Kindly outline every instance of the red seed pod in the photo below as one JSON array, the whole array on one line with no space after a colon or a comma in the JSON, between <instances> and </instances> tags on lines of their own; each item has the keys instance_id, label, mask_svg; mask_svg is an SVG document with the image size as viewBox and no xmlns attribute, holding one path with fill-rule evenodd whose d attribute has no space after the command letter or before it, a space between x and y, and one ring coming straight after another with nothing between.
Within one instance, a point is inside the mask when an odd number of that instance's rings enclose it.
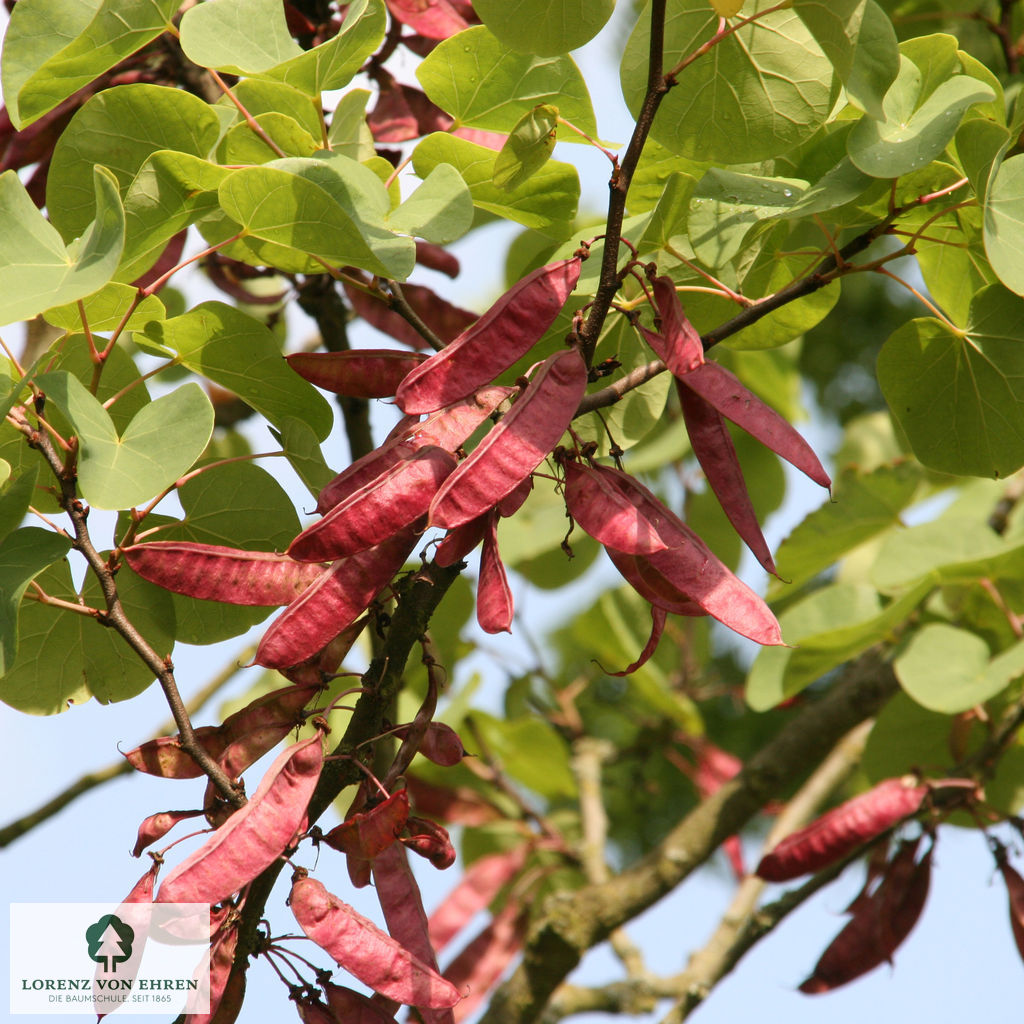
<instances>
[{"instance_id":1,"label":"red seed pod","mask_svg":"<svg viewBox=\"0 0 1024 1024\"><path fill-rule=\"evenodd\" d=\"M518 904L510 900L485 928L464 948L445 970L445 977L458 987L469 990L467 996L455 1009L455 1022L461 1022L473 1013L499 979L521 948L526 934L527 916Z\"/></svg>"},{"instance_id":2,"label":"red seed pod","mask_svg":"<svg viewBox=\"0 0 1024 1024\"><path fill-rule=\"evenodd\" d=\"M401 845L395 843L373 861L373 876L375 886L389 934L413 955L439 973L436 955L429 938L427 920L419 887L409 866L405 851ZM421 1009L425 1024L454 1024L451 1009Z\"/></svg>"},{"instance_id":3,"label":"red seed pod","mask_svg":"<svg viewBox=\"0 0 1024 1024\"><path fill-rule=\"evenodd\" d=\"M465 786L444 786L426 781L414 775L409 775L406 780L413 800L419 810L452 825L477 826L500 820L505 816L497 807L475 791Z\"/></svg>"},{"instance_id":4,"label":"red seed pod","mask_svg":"<svg viewBox=\"0 0 1024 1024\"><path fill-rule=\"evenodd\" d=\"M446 724L439 722L429 722L417 750L431 761L442 766L449 767L459 764L467 754L456 731ZM396 738L404 740L412 728L411 724L393 728L392 733Z\"/></svg>"},{"instance_id":5,"label":"red seed pod","mask_svg":"<svg viewBox=\"0 0 1024 1024\"><path fill-rule=\"evenodd\" d=\"M450 453L436 446L425 446L409 458L399 462L373 481L355 491L320 520L304 530L293 540L287 551L290 557L307 562L321 562L349 556L376 546L402 531L425 513L442 482L455 470L455 459Z\"/></svg>"},{"instance_id":6,"label":"red seed pod","mask_svg":"<svg viewBox=\"0 0 1024 1024\"><path fill-rule=\"evenodd\" d=\"M399 834L404 828L409 816L409 799L407 790L400 789L371 809L353 814L323 837L323 843L347 855L349 863L349 870L355 884L360 887L368 881L369 863L394 844Z\"/></svg>"},{"instance_id":7,"label":"red seed pod","mask_svg":"<svg viewBox=\"0 0 1024 1024\"><path fill-rule=\"evenodd\" d=\"M392 397L405 376L428 357L422 354L390 349L361 349L338 352L294 353L285 356L290 366L305 379L316 386L328 391L345 396L370 399Z\"/></svg>"},{"instance_id":8,"label":"red seed pod","mask_svg":"<svg viewBox=\"0 0 1024 1024\"><path fill-rule=\"evenodd\" d=\"M708 483L737 533L767 571L776 574L775 563L762 532L746 485L733 441L721 414L696 393L677 381L677 386L686 427L692 448L703 470Z\"/></svg>"},{"instance_id":9,"label":"red seed pod","mask_svg":"<svg viewBox=\"0 0 1024 1024\"><path fill-rule=\"evenodd\" d=\"M328 1005L336 1020L345 1024L396 1024L394 1017L380 1008L368 997L351 989L328 982L323 982L322 985Z\"/></svg>"},{"instance_id":10,"label":"red seed pod","mask_svg":"<svg viewBox=\"0 0 1024 1024\"><path fill-rule=\"evenodd\" d=\"M529 476L552 450L567 427L586 389L587 370L578 350L568 349L553 355L543 362L529 385L511 409L439 489L430 507L430 524L451 529L487 512L513 491Z\"/></svg>"},{"instance_id":11,"label":"red seed pod","mask_svg":"<svg viewBox=\"0 0 1024 1024\"><path fill-rule=\"evenodd\" d=\"M181 821L193 817L201 816L204 812L199 810L159 812L144 819L139 828L136 843L131 855L137 858L148 847L159 840Z\"/></svg>"},{"instance_id":12,"label":"red seed pod","mask_svg":"<svg viewBox=\"0 0 1024 1024\"><path fill-rule=\"evenodd\" d=\"M929 892L932 849L916 864L914 859L920 838L902 843L887 868L881 883L875 893L860 902L854 915L821 956L812 974L798 988L806 994L819 994L830 991L863 975L888 960L909 934L920 917Z\"/></svg>"},{"instance_id":13,"label":"red seed pod","mask_svg":"<svg viewBox=\"0 0 1024 1024\"><path fill-rule=\"evenodd\" d=\"M429 4L421 0L386 0L389 11L395 19L407 25L416 33L429 39L443 40L467 28L468 24L449 0L430 0Z\"/></svg>"},{"instance_id":14,"label":"red seed pod","mask_svg":"<svg viewBox=\"0 0 1024 1024\"><path fill-rule=\"evenodd\" d=\"M449 531L435 550L434 560L438 566L447 567L463 560L483 539L487 532L490 513L486 513Z\"/></svg>"},{"instance_id":15,"label":"red seed pod","mask_svg":"<svg viewBox=\"0 0 1024 1024\"><path fill-rule=\"evenodd\" d=\"M303 1024L339 1024L332 1010L315 995L306 994L296 998L296 1008Z\"/></svg>"},{"instance_id":16,"label":"red seed pod","mask_svg":"<svg viewBox=\"0 0 1024 1024\"><path fill-rule=\"evenodd\" d=\"M204 772L191 757L181 749L179 736L161 737L148 741L123 755L137 771L165 778L187 779L200 777ZM195 737L207 754L215 760L219 759L228 743L220 727L204 726L193 730Z\"/></svg>"},{"instance_id":17,"label":"red seed pod","mask_svg":"<svg viewBox=\"0 0 1024 1024\"><path fill-rule=\"evenodd\" d=\"M414 445L400 441L392 443L387 442L358 459L331 480L319 493L316 509L320 514L324 515L365 486L377 480L399 463L412 457L416 450Z\"/></svg>"},{"instance_id":18,"label":"red seed pod","mask_svg":"<svg viewBox=\"0 0 1024 1024\"><path fill-rule=\"evenodd\" d=\"M477 589L476 610L478 624L486 633L510 632L514 613L514 602L504 567L501 561L497 541L497 510L486 515Z\"/></svg>"},{"instance_id":19,"label":"red seed pod","mask_svg":"<svg viewBox=\"0 0 1024 1024\"><path fill-rule=\"evenodd\" d=\"M402 289L404 299L430 330L444 342L449 343L478 319L478 314L459 307L442 298L427 286L404 283ZM382 333L411 348L421 350L427 348L427 342L419 332L399 314L390 309L385 299L376 297L346 282L344 286L346 296L356 314ZM350 267L348 273L367 282L369 277Z\"/></svg>"},{"instance_id":20,"label":"red seed pod","mask_svg":"<svg viewBox=\"0 0 1024 1024\"><path fill-rule=\"evenodd\" d=\"M533 488L533 479L532 475L526 478L509 494L498 503L497 510L500 517L505 518L510 518L519 510L529 496Z\"/></svg>"},{"instance_id":21,"label":"red seed pod","mask_svg":"<svg viewBox=\"0 0 1024 1024\"><path fill-rule=\"evenodd\" d=\"M918 811L928 792L928 786L916 783L912 777L887 779L869 791L832 809L804 828L786 837L761 859L755 874L768 881L782 882L816 871L833 863Z\"/></svg>"},{"instance_id":22,"label":"red seed pod","mask_svg":"<svg viewBox=\"0 0 1024 1024\"><path fill-rule=\"evenodd\" d=\"M493 380L523 357L551 326L578 281L582 263L581 257L573 257L537 269L525 277L502 296L481 318L441 351L412 371L402 383L396 395L397 404L407 413L430 412L464 397Z\"/></svg>"},{"instance_id":23,"label":"red seed pod","mask_svg":"<svg viewBox=\"0 0 1024 1024\"><path fill-rule=\"evenodd\" d=\"M322 576L323 567L307 564L273 552L249 551L193 542L155 541L123 548L122 553L131 569L145 579L174 592L197 598L247 606L277 606L289 603Z\"/></svg>"},{"instance_id":24,"label":"red seed pod","mask_svg":"<svg viewBox=\"0 0 1024 1024\"><path fill-rule=\"evenodd\" d=\"M682 376L704 363L704 350L699 334L685 315L672 279L663 275L653 279L652 288L660 320L660 334L655 336L664 342L663 349L659 349L653 341L652 346L674 376Z\"/></svg>"},{"instance_id":25,"label":"red seed pod","mask_svg":"<svg viewBox=\"0 0 1024 1024\"><path fill-rule=\"evenodd\" d=\"M831 481L814 452L803 438L786 420L743 385L732 373L722 366L714 362L701 365L680 378L680 384L694 391L729 420L735 423L821 486L829 489Z\"/></svg>"},{"instance_id":26,"label":"red seed pod","mask_svg":"<svg viewBox=\"0 0 1024 1024\"><path fill-rule=\"evenodd\" d=\"M318 733L292 746L281 753L268 770L248 803L236 812L197 850L171 872L160 887L157 902L212 903L221 901L239 890L268 867L281 855L295 835L320 775L323 762L323 737Z\"/></svg>"},{"instance_id":27,"label":"red seed pod","mask_svg":"<svg viewBox=\"0 0 1024 1024\"><path fill-rule=\"evenodd\" d=\"M337 672L344 659L365 628L369 620L369 616L363 616L344 630L319 651L298 665L282 670L282 674L297 685L321 685L324 680Z\"/></svg>"},{"instance_id":28,"label":"red seed pod","mask_svg":"<svg viewBox=\"0 0 1024 1024\"><path fill-rule=\"evenodd\" d=\"M699 605L674 587L641 556L630 555L607 547L606 552L617 569L638 594L653 605L672 613L687 616L702 616L707 614Z\"/></svg>"},{"instance_id":29,"label":"red seed pod","mask_svg":"<svg viewBox=\"0 0 1024 1024\"><path fill-rule=\"evenodd\" d=\"M390 433L385 442L400 441L418 448L432 444L451 452L456 452L482 422L490 416L506 400L517 393L517 388L494 385L477 390L467 397L429 414L422 422L418 417L407 416Z\"/></svg>"},{"instance_id":30,"label":"red seed pod","mask_svg":"<svg viewBox=\"0 0 1024 1024\"><path fill-rule=\"evenodd\" d=\"M460 274L460 264L457 257L441 246L421 240L416 240L416 257L417 265L437 271L453 279ZM429 131L440 130L433 127L421 134L429 134Z\"/></svg>"},{"instance_id":31,"label":"red seed pod","mask_svg":"<svg viewBox=\"0 0 1024 1024\"><path fill-rule=\"evenodd\" d=\"M668 544L658 527L672 515L652 494L646 502L642 492L623 486L621 471L598 465L592 466L569 460L564 465L566 502L570 515L588 533L605 546L629 554L647 554L667 548Z\"/></svg>"},{"instance_id":32,"label":"red seed pod","mask_svg":"<svg viewBox=\"0 0 1024 1024\"><path fill-rule=\"evenodd\" d=\"M261 640L254 659L255 663L269 668L286 669L308 659L356 621L402 567L419 538L414 529L399 533L373 548L339 560L278 617Z\"/></svg>"},{"instance_id":33,"label":"red seed pod","mask_svg":"<svg viewBox=\"0 0 1024 1024\"><path fill-rule=\"evenodd\" d=\"M656 605L651 605L652 626L648 641L638 657L634 662L622 670L607 673L612 676L619 677L630 675L647 663L655 652L662 636L668 615L664 609Z\"/></svg>"},{"instance_id":34,"label":"red seed pod","mask_svg":"<svg viewBox=\"0 0 1024 1024\"><path fill-rule=\"evenodd\" d=\"M421 856L429 860L432 865L440 870L444 870L453 865L456 859L456 852L446 829L438 824L427 819L410 816L406 827L413 835L400 838L401 843Z\"/></svg>"},{"instance_id":35,"label":"red seed pod","mask_svg":"<svg viewBox=\"0 0 1024 1024\"><path fill-rule=\"evenodd\" d=\"M1011 927L1015 943L1022 960L1024 960L1024 878L1007 862L1005 849L999 847L996 851L997 864L1005 882L1009 897L1009 914Z\"/></svg>"},{"instance_id":36,"label":"red seed pod","mask_svg":"<svg viewBox=\"0 0 1024 1024\"><path fill-rule=\"evenodd\" d=\"M452 1007L461 999L458 989L372 923L325 889L321 882L308 877L302 869L295 873L289 901L295 918L307 936L333 957L338 964L367 986L386 997L411 1006L437 1008Z\"/></svg>"},{"instance_id":37,"label":"red seed pod","mask_svg":"<svg viewBox=\"0 0 1024 1024\"><path fill-rule=\"evenodd\" d=\"M439 952L482 910L486 908L523 868L528 851L527 845L521 845L510 850L484 856L473 862L465 871L461 880L430 917L428 922L431 944Z\"/></svg>"},{"instance_id":38,"label":"red seed pod","mask_svg":"<svg viewBox=\"0 0 1024 1024\"><path fill-rule=\"evenodd\" d=\"M208 1013L186 1014L183 1024L233 1024L239 1013L244 999L246 971L240 971L232 976L232 970L238 938L237 923L216 931L208 957L196 972L197 977L207 974L209 978L210 1000Z\"/></svg>"}]
</instances>

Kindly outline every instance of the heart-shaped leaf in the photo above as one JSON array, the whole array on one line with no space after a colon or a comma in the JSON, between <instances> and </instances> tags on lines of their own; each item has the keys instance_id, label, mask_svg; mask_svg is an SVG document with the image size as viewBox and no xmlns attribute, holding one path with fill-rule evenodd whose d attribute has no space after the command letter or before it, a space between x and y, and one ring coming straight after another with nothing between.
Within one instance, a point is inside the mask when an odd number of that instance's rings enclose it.
<instances>
[{"instance_id":1,"label":"heart-shaped leaf","mask_svg":"<svg viewBox=\"0 0 1024 1024\"><path fill-rule=\"evenodd\" d=\"M212 436L214 417L212 405L198 384L191 382L147 405L134 416L123 434L119 437L107 409L73 376L65 371L38 376L37 383L67 417L77 434L81 447L78 473L79 487L84 498L94 507L113 510L137 506L160 493L187 471L201 454Z\"/></svg>"}]
</instances>

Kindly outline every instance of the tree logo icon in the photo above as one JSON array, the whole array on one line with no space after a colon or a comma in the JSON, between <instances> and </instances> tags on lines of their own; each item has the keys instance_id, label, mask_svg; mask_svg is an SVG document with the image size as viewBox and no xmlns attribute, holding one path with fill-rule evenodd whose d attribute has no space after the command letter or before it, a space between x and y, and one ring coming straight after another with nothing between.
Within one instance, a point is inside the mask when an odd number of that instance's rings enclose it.
<instances>
[{"instance_id":1,"label":"tree logo icon","mask_svg":"<svg viewBox=\"0 0 1024 1024\"><path fill-rule=\"evenodd\" d=\"M104 974L116 973L117 965L128 960L132 954L132 947L135 936L134 929L115 915L104 915L86 929L85 935L88 945L88 954L92 960L102 965Z\"/></svg>"}]
</instances>

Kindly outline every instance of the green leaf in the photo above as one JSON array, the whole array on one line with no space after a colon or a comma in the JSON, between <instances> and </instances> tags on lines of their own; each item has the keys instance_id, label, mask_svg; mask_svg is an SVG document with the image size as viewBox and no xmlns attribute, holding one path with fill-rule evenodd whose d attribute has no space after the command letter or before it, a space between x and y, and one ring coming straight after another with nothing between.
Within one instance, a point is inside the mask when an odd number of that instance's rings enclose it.
<instances>
[{"instance_id":1,"label":"green leaf","mask_svg":"<svg viewBox=\"0 0 1024 1024\"><path fill-rule=\"evenodd\" d=\"M1000 692L1014 679L1024 674L1024 642L1020 642L991 660L988 646L983 639L974 633L942 623L933 623L924 626L913 635L907 646L894 662L894 669L904 691L925 708L946 714L958 714L986 701Z\"/></svg>"},{"instance_id":2,"label":"green leaf","mask_svg":"<svg viewBox=\"0 0 1024 1024\"><path fill-rule=\"evenodd\" d=\"M251 115L256 116L272 112L286 115L294 120L314 138L321 139L323 131L320 96L312 97L300 90L283 82L260 78L245 78L231 87L235 97ZM226 95L216 105L230 111L235 123L244 122L244 118Z\"/></svg>"},{"instance_id":3,"label":"green leaf","mask_svg":"<svg viewBox=\"0 0 1024 1024\"><path fill-rule=\"evenodd\" d=\"M292 117L275 111L254 115L253 123L259 126L264 134L258 134L248 122L241 122L230 128L217 149L218 162L228 165L265 164L281 155L265 140L264 135L272 141L286 156L309 157L320 147L320 142Z\"/></svg>"},{"instance_id":4,"label":"green leaf","mask_svg":"<svg viewBox=\"0 0 1024 1024\"><path fill-rule=\"evenodd\" d=\"M967 329L963 333L932 317L914 320L895 331L884 344L877 362L878 381L891 411L906 434L915 455L929 468L960 475L1006 477L1024 465L1024 420L1019 413L1024 405L1024 348L1020 341L1024 327L1024 300L999 285L990 285L976 294L971 304Z\"/></svg>"},{"instance_id":5,"label":"green leaf","mask_svg":"<svg viewBox=\"0 0 1024 1024\"><path fill-rule=\"evenodd\" d=\"M78 479L82 496L93 506L106 509L120 509L138 506L167 488L193 465L208 443L213 431L213 408L199 384L191 382L147 405L136 415L120 437L107 410L75 377L66 372L54 372L37 377L37 382L67 417L75 430L81 445Z\"/></svg>"},{"instance_id":6,"label":"green leaf","mask_svg":"<svg viewBox=\"0 0 1024 1024\"><path fill-rule=\"evenodd\" d=\"M46 568L66 555L71 545L70 539L37 527L25 527L14 532L0 543L0 608L4 612L0 617L0 677L9 671L15 659L18 647L18 611L21 600L31 580ZM26 474L21 479L35 479Z\"/></svg>"},{"instance_id":7,"label":"green leaf","mask_svg":"<svg viewBox=\"0 0 1024 1024\"><path fill-rule=\"evenodd\" d=\"M665 95L652 128L652 137L672 151L694 160L711 160L731 164L753 162L785 153L822 127L832 107L832 65L794 11L782 10L760 17L714 45L714 59L695 61L682 72L681 85ZM664 64L668 70L715 36L719 19L706 0L680 0L669 7L665 23ZM623 54L620 74L624 98L634 117L638 115L646 92L651 20L648 2L641 14ZM770 6L768 0L753 0L743 10L749 16Z\"/></svg>"},{"instance_id":8,"label":"green leaf","mask_svg":"<svg viewBox=\"0 0 1024 1024\"><path fill-rule=\"evenodd\" d=\"M9 534L18 527L24 518L32 501L34 490L38 476L38 466L33 466L11 479L11 466L6 462L7 474L0 482L0 546Z\"/></svg>"},{"instance_id":9,"label":"green leaf","mask_svg":"<svg viewBox=\"0 0 1024 1024\"><path fill-rule=\"evenodd\" d=\"M263 72L265 77L281 81L312 97L318 97L321 92L339 89L347 85L383 40L385 28L385 10L381 0L354 0L346 8L344 21L339 32L330 40L285 62Z\"/></svg>"},{"instance_id":10,"label":"green leaf","mask_svg":"<svg viewBox=\"0 0 1024 1024\"><path fill-rule=\"evenodd\" d=\"M865 173L877 178L896 178L927 166L940 155L955 134L964 113L972 104L991 100L995 94L989 86L969 76L961 75L943 81L929 96L923 90L921 70L904 55L898 76L886 95L884 103L885 120L878 120L865 116L855 125L848 138L848 153L854 164ZM921 95L928 97L918 106Z\"/></svg>"},{"instance_id":11,"label":"green leaf","mask_svg":"<svg viewBox=\"0 0 1024 1024\"><path fill-rule=\"evenodd\" d=\"M903 621L932 589L930 582L924 580L883 607L874 588L862 585L833 584L818 591L783 612L779 620L785 640L795 648L761 648L747 678L745 695L748 704L756 711L768 710L878 642Z\"/></svg>"},{"instance_id":12,"label":"green leaf","mask_svg":"<svg viewBox=\"0 0 1024 1024\"><path fill-rule=\"evenodd\" d=\"M474 9L489 30L504 45L517 52L553 56L566 53L579 47L597 35L611 16L615 0L475 0Z\"/></svg>"},{"instance_id":13,"label":"green leaf","mask_svg":"<svg viewBox=\"0 0 1024 1024\"><path fill-rule=\"evenodd\" d=\"M371 94L369 90L361 89L351 89L340 98L332 116L328 136L331 150L356 160L362 161L374 155L375 151L372 134L366 120L366 107Z\"/></svg>"},{"instance_id":14,"label":"green leaf","mask_svg":"<svg viewBox=\"0 0 1024 1024\"><path fill-rule=\"evenodd\" d=\"M776 553L776 564L781 578L790 583L772 582L770 597L783 597L790 589L798 587L829 567L841 556L893 526L900 524L900 512L911 503L921 482L921 472L914 462L903 461L893 465L884 465L866 474L853 465L845 468L834 485L834 497L806 517L782 543Z\"/></svg>"},{"instance_id":15,"label":"green leaf","mask_svg":"<svg viewBox=\"0 0 1024 1024\"><path fill-rule=\"evenodd\" d=\"M203 158L208 155L219 135L219 123L212 109L199 98L182 90L147 84L135 84L105 90L90 98L75 115L56 144L47 181L47 209L53 223L65 239L79 235L94 216L93 167L99 163L112 171L121 190L126 190L148 157L159 150L172 150Z\"/></svg>"},{"instance_id":16,"label":"green leaf","mask_svg":"<svg viewBox=\"0 0 1024 1024\"><path fill-rule=\"evenodd\" d=\"M557 107L542 103L526 114L518 121L500 151L494 165L494 183L497 187L506 189L516 187L526 181L549 160L555 146L559 113Z\"/></svg>"},{"instance_id":17,"label":"green leaf","mask_svg":"<svg viewBox=\"0 0 1024 1024\"><path fill-rule=\"evenodd\" d=\"M161 149L149 156L138 170L125 195L126 239L124 252L117 277L125 282L135 280L156 262L170 238L195 221L217 209L217 190L221 182L231 172L205 160L185 153Z\"/></svg>"},{"instance_id":18,"label":"green leaf","mask_svg":"<svg viewBox=\"0 0 1024 1024\"><path fill-rule=\"evenodd\" d=\"M1002 163L990 181L984 205L984 239L985 251L993 269L1005 286L1018 294L1024 294L1024 154L1019 154Z\"/></svg>"},{"instance_id":19,"label":"green leaf","mask_svg":"<svg viewBox=\"0 0 1024 1024\"><path fill-rule=\"evenodd\" d=\"M987 191L994 172L998 170L998 164L1010 143L1010 132L1001 125L980 117L967 117L959 127L955 137L955 144L959 161L979 202L987 209Z\"/></svg>"},{"instance_id":20,"label":"green leaf","mask_svg":"<svg viewBox=\"0 0 1024 1024\"><path fill-rule=\"evenodd\" d=\"M427 177L404 202L391 213L387 221L388 227L393 231L417 236L440 245L448 244L465 234L473 224L473 200L468 188L456 169L448 164L440 164L433 168Z\"/></svg>"},{"instance_id":21,"label":"green leaf","mask_svg":"<svg viewBox=\"0 0 1024 1024\"><path fill-rule=\"evenodd\" d=\"M258 73L279 65L303 52L289 33L283 6L275 0L209 0L187 10L180 23L180 43L185 55L197 65L239 75Z\"/></svg>"},{"instance_id":22,"label":"green leaf","mask_svg":"<svg viewBox=\"0 0 1024 1024\"><path fill-rule=\"evenodd\" d=\"M341 155L307 160L292 158L260 167L243 168L232 173L220 184L219 203L226 214L256 238L324 260L331 265L354 265L384 276L405 279L415 264L415 245L410 239L397 237L380 224L391 207L386 191L374 172Z\"/></svg>"},{"instance_id":23,"label":"green leaf","mask_svg":"<svg viewBox=\"0 0 1024 1024\"><path fill-rule=\"evenodd\" d=\"M7 323L28 319L51 307L84 298L103 287L113 276L123 247L125 227L124 214L113 177L104 167L96 166L92 172L96 216L83 236L66 247L55 229L48 223L29 197L14 170L0 174L0 222L4 225L3 250L0 254L0 322Z\"/></svg>"},{"instance_id":24,"label":"green leaf","mask_svg":"<svg viewBox=\"0 0 1024 1024\"><path fill-rule=\"evenodd\" d=\"M97 292L81 300L85 315L85 325L77 302L54 307L45 311L43 315L48 323L68 331L79 332L86 328L92 331L110 331L122 324L124 330L137 330L150 321L165 318L166 311L162 301L155 295L149 295L133 306L138 297L138 290L125 284L110 282Z\"/></svg>"},{"instance_id":25,"label":"green leaf","mask_svg":"<svg viewBox=\"0 0 1024 1024\"><path fill-rule=\"evenodd\" d=\"M320 492L336 474L325 462L317 436L308 424L302 420L291 416L282 417L279 431L271 428L271 432L282 448L289 463L314 498L318 498Z\"/></svg>"},{"instance_id":26,"label":"green leaf","mask_svg":"<svg viewBox=\"0 0 1024 1024\"><path fill-rule=\"evenodd\" d=\"M868 737L862 762L862 766L870 782L875 783L918 769L939 770L952 761L949 748L951 723L950 717L927 710L902 692L898 692L880 711Z\"/></svg>"},{"instance_id":27,"label":"green leaf","mask_svg":"<svg viewBox=\"0 0 1024 1024\"><path fill-rule=\"evenodd\" d=\"M690 242L697 257L709 268L717 269L731 261L740 251L751 227L783 214L800 199L807 186L806 182L783 178L772 178L741 174L726 169L710 168L697 184L693 193L688 221Z\"/></svg>"},{"instance_id":28,"label":"green leaf","mask_svg":"<svg viewBox=\"0 0 1024 1024\"><path fill-rule=\"evenodd\" d=\"M1011 578L1024 565L1024 543L1014 546L974 519L951 515L907 529L898 531L885 538L871 569L871 583L884 592L893 592L926 580L931 586L960 582L972 582L983 576L994 578Z\"/></svg>"},{"instance_id":29,"label":"green leaf","mask_svg":"<svg viewBox=\"0 0 1024 1024\"><path fill-rule=\"evenodd\" d=\"M506 774L547 799L574 798L577 792L576 781L569 767L569 752L565 742L551 726L539 717L522 718L510 721L496 718L483 712L474 710L471 718Z\"/></svg>"},{"instance_id":30,"label":"green leaf","mask_svg":"<svg viewBox=\"0 0 1024 1024\"><path fill-rule=\"evenodd\" d=\"M292 370L282 356L279 342L263 323L224 302L210 301L201 304L181 316L149 324L143 335L156 343L178 353L181 362L195 372L232 391L275 424L298 414L312 429L319 440L325 439L333 425L333 413L328 403L316 389Z\"/></svg>"},{"instance_id":31,"label":"green leaf","mask_svg":"<svg viewBox=\"0 0 1024 1024\"><path fill-rule=\"evenodd\" d=\"M793 7L832 63L839 75L851 100L873 118L884 120L882 100L899 70L900 57L896 34L891 22L880 6L872 0L795 0Z\"/></svg>"},{"instance_id":32,"label":"green leaf","mask_svg":"<svg viewBox=\"0 0 1024 1024\"><path fill-rule=\"evenodd\" d=\"M456 125L507 133L511 132L521 118L539 104L551 104L557 107L561 117L595 138L598 133L591 100L584 80L574 61L563 53L556 56L540 57L512 52L484 26L475 26L439 43L417 68L416 75L428 97L455 119ZM564 129L558 137L566 141L583 142L579 135Z\"/></svg>"},{"instance_id":33,"label":"green leaf","mask_svg":"<svg viewBox=\"0 0 1024 1024\"><path fill-rule=\"evenodd\" d=\"M15 126L22 128L57 106L60 102L171 27L171 19L179 6L177 0L102 0L98 3L60 4L59 11L44 12L50 1L23 3L16 14L12 12L10 30L15 32L14 39L8 38L4 50L4 94ZM70 14L70 25L61 26L56 38L65 44L53 49L54 40L50 35L57 14ZM86 9L93 17L82 25ZM15 67L8 71L7 60L13 60ZM66 38L69 27L74 36Z\"/></svg>"},{"instance_id":34,"label":"green leaf","mask_svg":"<svg viewBox=\"0 0 1024 1024\"><path fill-rule=\"evenodd\" d=\"M640 237L632 241L641 249L650 246L661 248L687 231L687 227L692 195L698 182L692 175L682 172L671 173L665 182L664 190L654 205L650 218Z\"/></svg>"},{"instance_id":35,"label":"green leaf","mask_svg":"<svg viewBox=\"0 0 1024 1024\"><path fill-rule=\"evenodd\" d=\"M493 183L494 151L446 133L434 133L422 140L413 151L413 166L418 176L425 179L437 166L446 163L454 166L469 188L475 207L532 228L545 228L570 221L575 217L580 193L579 177L574 166L551 160L523 186L507 190L497 189Z\"/></svg>"},{"instance_id":36,"label":"green leaf","mask_svg":"<svg viewBox=\"0 0 1024 1024\"><path fill-rule=\"evenodd\" d=\"M94 697L102 703L130 699L146 689L155 678L136 653L113 629L105 629L91 617L23 599L20 615L19 655L10 671L0 681L0 700L26 713L41 715L57 714ZM129 620L161 655L170 655L174 641L174 612L169 593L138 578L128 567L122 567L117 576L119 598ZM47 569L37 577L37 582L50 597L99 609L105 607L99 584L90 573L79 596L72 582L66 560Z\"/></svg>"}]
</instances>

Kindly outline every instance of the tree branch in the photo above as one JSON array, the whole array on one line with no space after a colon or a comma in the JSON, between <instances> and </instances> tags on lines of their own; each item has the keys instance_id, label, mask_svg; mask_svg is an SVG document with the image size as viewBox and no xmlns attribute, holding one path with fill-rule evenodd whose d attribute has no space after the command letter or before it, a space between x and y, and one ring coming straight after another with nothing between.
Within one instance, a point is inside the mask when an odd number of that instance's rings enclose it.
<instances>
[{"instance_id":1,"label":"tree branch","mask_svg":"<svg viewBox=\"0 0 1024 1024\"><path fill-rule=\"evenodd\" d=\"M605 939L615 929L658 901L708 859L726 837L739 831L768 801L779 797L814 767L849 730L873 714L899 688L893 672L877 651L870 651L851 664L830 691L791 721L741 771L682 820L658 847L629 869L608 882L549 897L531 928L522 962L511 978L498 989L482 1024L524 1024L538 1020L550 996L590 948Z\"/></svg>"}]
</instances>

